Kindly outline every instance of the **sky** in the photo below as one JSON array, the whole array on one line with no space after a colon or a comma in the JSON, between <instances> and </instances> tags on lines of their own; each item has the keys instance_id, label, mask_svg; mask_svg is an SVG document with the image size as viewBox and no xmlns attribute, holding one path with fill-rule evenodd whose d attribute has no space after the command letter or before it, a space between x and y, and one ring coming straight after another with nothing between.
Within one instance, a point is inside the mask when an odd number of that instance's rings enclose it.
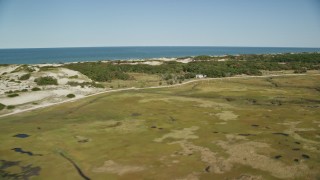
<instances>
[{"instance_id":1,"label":"sky","mask_svg":"<svg viewBox=\"0 0 320 180\"><path fill-rule=\"evenodd\" d=\"M124 46L235 46L258 47L320 47L320 0L0 0L0 48L32 48L65 47Z\"/></svg>"}]
</instances>

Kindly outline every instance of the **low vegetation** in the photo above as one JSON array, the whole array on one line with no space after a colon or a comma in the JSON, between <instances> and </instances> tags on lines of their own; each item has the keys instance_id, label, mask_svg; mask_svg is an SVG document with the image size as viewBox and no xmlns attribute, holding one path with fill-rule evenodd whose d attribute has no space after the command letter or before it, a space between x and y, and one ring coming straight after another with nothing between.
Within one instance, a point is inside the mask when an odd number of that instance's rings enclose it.
<instances>
[{"instance_id":1,"label":"low vegetation","mask_svg":"<svg viewBox=\"0 0 320 180\"><path fill-rule=\"evenodd\" d=\"M45 76L47 77L41 77L37 78L34 80L37 84L38 85L42 86L45 85L58 85L57 79L53 78L55 77Z\"/></svg>"},{"instance_id":2,"label":"low vegetation","mask_svg":"<svg viewBox=\"0 0 320 180\"><path fill-rule=\"evenodd\" d=\"M0 111L4 109L6 106L4 104L0 103Z\"/></svg>"},{"instance_id":3,"label":"low vegetation","mask_svg":"<svg viewBox=\"0 0 320 180\"><path fill-rule=\"evenodd\" d=\"M65 65L64 67L81 72L83 74L96 81L105 82L118 79L123 80L128 80L133 78L127 73L134 73L157 74L163 76L161 77L180 77L180 80L192 78L197 74L204 74L208 77L227 77L241 74L252 75L261 75L263 70L273 71L286 70L292 70L299 72L310 70L316 70L320 69L320 53L302 53L300 54L289 54L267 55L250 55L230 56L222 57L225 61L217 61L220 57L202 56L198 56L194 58L195 61L185 64L173 61L165 62L163 64L155 66L144 64L133 65L110 62L105 63L101 62L94 62L76 63ZM169 78L164 78L167 82Z\"/></svg>"},{"instance_id":4,"label":"low vegetation","mask_svg":"<svg viewBox=\"0 0 320 180\"><path fill-rule=\"evenodd\" d=\"M80 83L75 81L69 81L67 84L71 86L81 86L82 88L86 86L90 87L101 88L105 88L104 85L94 82L84 82Z\"/></svg>"},{"instance_id":5,"label":"low vegetation","mask_svg":"<svg viewBox=\"0 0 320 180\"><path fill-rule=\"evenodd\" d=\"M36 70L32 67L27 66L29 65L22 65L18 67L13 71L11 73L19 72L23 71L27 72L31 72L30 73L35 71Z\"/></svg>"},{"instance_id":6,"label":"low vegetation","mask_svg":"<svg viewBox=\"0 0 320 180\"><path fill-rule=\"evenodd\" d=\"M7 108L7 109L11 110L9 109L14 109L16 107L12 105L8 105Z\"/></svg>"},{"instance_id":7,"label":"low vegetation","mask_svg":"<svg viewBox=\"0 0 320 180\"><path fill-rule=\"evenodd\" d=\"M30 75L32 74L28 73L26 74L25 74L20 77L19 76L19 80L27 80L32 76Z\"/></svg>"},{"instance_id":8,"label":"low vegetation","mask_svg":"<svg viewBox=\"0 0 320 180\"><path fill-rule=\"evenodd\" d=\"M10 94L24 92L28 92L28 89L23 89L21 90L17 90L11 91L13 90L7 91L6 90L5 94Z\"/></svg>"},{"instance_id":9,"label":"low vegetation","mask_svg":"<svg viewBox=\"0 0 320 180\"><path fill-rule=\"evenodd\" d=\"M194 57L194 60L209 60L214 59L212 58L214 57L205 55L202 55Z\"/></svg>"},{"instance_id":10,"label":"low vegetation","mask_svg":"<svg viewBox=\"0 0 320 180\"><path fill-rule=\"evenodd\" d=\"M38 87L34 87L30 90L35 91L40 91L42 89Z\"/></svg>"},{"instance_id":11,"label":"low vegetation","mask_svg":"<svg viewBox=\"0 0 320 180\"><path fill-rule=\"evenodd\" d=\"M16 93L11 93L13 94L8 94L7 97L16 97L20 95Z\"/></svg>"},{"instance_id":12,"label":"low vegetation","mask_svg":"<svg viewBox=\"0 0 320 180\"><path fill-rule=\"evenodd\" d=\"M291 76L239 78L198 81L172 88L159 88L123 91L101 94L75 101L6 117L0 118L0 137L1 141L0 152L0 177L11 175L10 179L25 179L25 174L30 179L85 179L232 179L318 179L320 172L319 134L320 130L320 103L319 88L320 76L311 73L304 76L295 75ZM25 134L29 137L20 138L17 134ZM83 173L87 178L82 178Z\"/></svg>"},{"instance_id":13,"label":"low vegetation","mask_svg":"<svg viewBox=\"0 0 320 180\"><path fill-rule=\"evenodd\" d=\"M77 75L72 76L68 77L71 79L76 79L80 77Z\"/></svg>"},{"instance_id":14,"label":"low vegetation","mask_svg":"<svg viewBox=\"0 0 320 180\"><path fill-rule=\"evenodd\" d=\"M191 56L186 56L182 57L177 57L177 60L192 59L194 57Z\"/></svg>"},{"instance_id":15,"label":"low vegetation","mask_svg":"<svg viewBox=\"0 0 320 180\"><path fill-rule=\"evenodd\" d=\"M304 68L300 68L295 70L294 69L294 73L298 74L302 73L306 73L307 71L308 70Z\"/></svg>"},{"instance_id":16,"label":"low vegetation","mask_svg":"<svg viewBox=\"0 0 320 180\"><path fill-rule=\"evenodd\" d=\"M69 94L65 97L72 98L77 97L73 94Z\"/></svg>"},{"instance_id":17,"label":"low vegetation","mask_svg":"<svg viewBox=\"0 0 320 180\"><path fill-rule=\"evenodd\" d=\"M56 67L54 66L43 66L39 68L39 71L48 71L56 69Z\"/></svg>"},{"instance_id":18,"label":"low vegetation","mask_svg":"<svg viewBox=\"0 0 320 180\"><path fill-rule=\"evenodd\" d=\"M21 83L21 81L18 81L14 79L10 79L9 82Z\"/></svg>"}]
</instances>

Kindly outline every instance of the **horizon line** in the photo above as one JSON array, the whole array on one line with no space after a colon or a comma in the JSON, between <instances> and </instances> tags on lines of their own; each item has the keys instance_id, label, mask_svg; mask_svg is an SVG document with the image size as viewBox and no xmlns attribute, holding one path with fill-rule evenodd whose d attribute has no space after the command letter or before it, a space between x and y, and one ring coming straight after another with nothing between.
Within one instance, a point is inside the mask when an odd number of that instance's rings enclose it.
<instances>
[{"instance_id":1,"label":"horizon line","mask_svg":"<svg viewBox=\"0 0 320 180\"><path fill-rule=\"evenodd\" d=\"M320 48L320 47L312 47L290 46L228 46L202 45L152 45L148 46L142 45L139 45L135 46L70 46L62 47L64 46L58 47L25 47L7 48L0 48L0 50L20 49L53 49L72 48L117 48L136 47L221 47L240 48L301 48L312 49L316 49Z\"/></svg>"}]
</instances>

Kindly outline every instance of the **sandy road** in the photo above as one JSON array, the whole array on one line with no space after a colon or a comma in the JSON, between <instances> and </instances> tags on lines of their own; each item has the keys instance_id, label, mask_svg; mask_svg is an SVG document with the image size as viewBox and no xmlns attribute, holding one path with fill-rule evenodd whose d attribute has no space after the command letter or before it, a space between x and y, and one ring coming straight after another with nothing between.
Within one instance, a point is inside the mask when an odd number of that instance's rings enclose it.
<instances>
[{"instance_id":1,"label":"sandy road","mask_svg":"<svg viewBox=\"0 0 320 180\"><path fill-rule=\"evenodd\" d=\"M254 76L243 76L229 77L215 78L211 78L197 79L189 81L179 84L163 86L157 86L141 88L133 88L135 87L130 88L126 88L113 90L109 90L97 93L82 97L72 99L59 102L55 103L50 103L26 109L14 111L14 112L9 113L1 115L0 114L0 118L25 112L26 112L42 108L48 107L65 103L69 102L73 102L78 100L94 96L106 93L118 92L132 90L137 90L154 89L167 88L180 86L191 83L203 81L214 80L236 79L240 79L257 78L273 77L286 76L303 76L307 74L283 74L281 75L274 75ZM320 75L320 74L314 74L316 75Z\"/></svg>"}]
</instances>

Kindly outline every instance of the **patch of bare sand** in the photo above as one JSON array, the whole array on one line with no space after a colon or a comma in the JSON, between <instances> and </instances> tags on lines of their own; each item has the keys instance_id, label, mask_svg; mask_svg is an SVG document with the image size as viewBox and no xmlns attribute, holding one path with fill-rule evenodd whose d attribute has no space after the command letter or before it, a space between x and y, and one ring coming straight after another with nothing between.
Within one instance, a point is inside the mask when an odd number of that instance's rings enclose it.
<instances>
[{"instance_id":1,"label":"patch of bare sand","mask_svg":"<svg viewBox=\"0 0 320 180\"><path fill-rule=\"evenodd\" d=\"M284 133L289 134L291 136L295 139L299 141L303 141L303 142L311 144L315 144L319 145L320 143L320 142L304 138L297 133L297 132L301 131L299 132L306 131L316 131L316 129L312 128L297 128L296 126L302 122L299 121L297 122L292 122L278 123L284 125L289 126L289 128L284 131Z\"/></svg>"},{"instance_id":2,"label":"patch of bare sand","mask_svg":"<svg viewBox=\"0 0 320 180\"><path fill-rule=\"evenodd\" d=\"M0 75L2 75L4 73L10 73L19 67L21 66L19 65L11 65L7 66L4 66L0 67Z\"/></svg>"},{"instance_id":3,"label":"patch of bare sand","mask_svg":"<svg viewBox=\"0 0 320 180\"><path fill-rule=\"evenodd\" d=\"M100 167L95 168L91 171L98 173L104 173L104 172L108 173L117 174L121 176L122 175L129 173L131 173L143 171L146 169L144 166L124 165L117 163L112 160L107 160L109 161L105 161L104 164Z\"/></svg>"},{"instance_id":4,"label":"patch of bare sand","mask_svg":"<svg viewBox=\"0 0 320 180\"><path fill-rule=\"evenodd\" d=\"M320 153L320 151L318 147L313 146L306 144L304 144L303 147L303 149L313 152L318 153Z\"/></svg>"},{"instance_id":5,"label":"patch of bare sand","mask_svg":"<svg viewBox=\"0 0 320 180\"><path fill-rule=\"evenodd\" d=\"M233 179L234 180L260 180L264 179L260 176L257 176L245 174L244 174L240 175L240 176Z\"/></svg>"},{"instance_id":6,"label":"patch of bare sand","mask_svg":"<svg viewBox=\"0 0 320 180\"><path fill-rule=\"evenodd\" d=\"M259 149L263 149L270 148L269 144L258 142L252 142L254 141L246 142L240 142L222 141L218 141L216 144L223 148L230 156L225 161L232 164L236 163L248 166L257 169L271 173L274 177L281 178L293 178L302 177L304 174L309 172L309 168L303 163L298 163L300 164L290 166L264 155L258 154L257 151Z\"/></svg>"},{"instance_id":7,"label":"patch of bare sand","mask_svg":"<svg viewBox=\"0 0 320 180\"><path fill-rule=\"evenodd\" d=\"M185 177L183 178L179 178L175 180L199 180L199 173L194 172L194 173L189 174Z\"/></svg>"},{"instance_id":8,"label":"patch of bare sand","mask_svg":"<svg viewBox=\"0 0 320 180\"><path fill-rule=\"evenodd\" d=\"M53 95L51 92L45 91L40 91L38 92L34 92L24 93L19 96L12 98L7 97L1 98L1 102L6 105L16 105L28 103L44 99L49 97Z\"/></svg>"},{"instance_id":9,"label":"patch of bare sand","mask_svg":"<svg viewBox=\"0 0 320 180\"><path fill-rule=\"evenodd\" d=\"M169 144L178 144L181 146L182 150L180 153L182 155L187 156L193 154L194 152L198 152L200 153L201 161L207 163L210 167L210 171L211 171L218 174L225 173L223 172L231 170L232 166L232 164L224 159L225 158L219 157L218 158L217 153L213 152L208 148L200 146L195 145L192 143L185 140L181 141L177 141Z\"/></svg>"},{"instance_id":10,"label":"patch of bare sand","mask_svg":"<svg viewBox=\"0 0 320 180\"><path fill-rule=\"evenodd\" d=\"M228 158L220 157L217 153L213 152L208 148L196 145L186 140L183 140L170 143L171 144L179 144L183 150L177 154L181 155L188 156L196 152L200 153L201 161L207 163L208 167L209 167L207 171L212 172L218 174L222 174L232 170L233 166L240 164L246 166L250 166L255 169L268 172L273 176L279 178L291 178L308 177L312 176L312 172L302 161L298 164L290 165L285 164L266 155L259 154L258 151L262 149L270 149L270 151L273 151L268 144L259 142L248 141L246 137L239 136L237 135L230 134L226 135L227 141L218 141L214 143L221 147L229 156ZM259 176L243 175L241 176L234 179L260 179L262 178Z\"/></svg>"},{"instance_id":11,"label":"patch of bare sand","mask_svg":"<svg viewBox=\"0 0 320 180\"><path fill-rule=\"evenodd\" d=\"M320 121L314 121L312 122L318 125L319 128L320 126Z\"/></svg>"},{"instance_id":12,"label":"patch of bare sand","mask_svg":"<svg viewBox=\"0 0 320 180\"><path fill-rule=\"evenodd\" d=\"M226 134L226 139L227 137L228 141L232 141L230 142L234 141L243 140L247 140L247 138L243 136L231 134Z\"/></svg>"},{"instance_id":13,"label":"patch of bare sand","mask_svg":"<svg viewBox=\"0 0 320 180\"><path fill-rule=\"evenodd\" d=\"M221 125L226 125L228 123L226 122L218 122L220 123L216 123L214 124Z\"/></svg>"},{"instance_id":14,"label":"patch of bare sand","mask_svg":"<svg viewBox=\"0 0 320 180\"><path fill-rule=\"evenodd\" d=\"M194 131L198 130L200 128L196 126L193 126L189 128L185 128L181 130L172 130L172 132L170 133L166 134L160 138L157 138L153 141L158 142L162 142L164 140L168 138L179 139L196 139L199 137L195 135L194 136Z\"/></svg>"},{"instance_id":15,"label":"patch of bare sand","mask_svg":"<svg viewBox=\"0 0 320 180\"><path fill-rule=\"evenodd\" d=\"M155 66L163 64L163 62L159 61L144 61L146 62L141 62L141 64L145 64Z\"/></svg>"},{"instance_id":16,"label":"patch of bare sand","mask_svg":"<svg viewBox=\"0 0 320 180\"><path fill-rule=\"evenodd\" d=\"M81 76L82 74L80 72L65 68L59 68L60 72L64 74L66 76L70 76L68 77L73 76Z\"/></svg>"},{"instance_id":17,"label":"patch of bare sand","mask_svg":"<svg viewBox=\"0 0 320 180\"><path fill-rule=\"evenodd\" d=\"M186 64L193 61L193 59L191 58L187 58L185 59L175 60L178 62Z\"/></svg>"},{"instance_id":18,"label":"patch of bare sand","mask_svg":"<svg viewBox=\"0 0 320 180\"><path fill-rule=\"evenodd\" d=\"M235 114L231 111L222 111L224 112L218 113L215 115L220 119L225 121L236 120L238 117L239 116Z\"/></svg>"}]
</instances>

